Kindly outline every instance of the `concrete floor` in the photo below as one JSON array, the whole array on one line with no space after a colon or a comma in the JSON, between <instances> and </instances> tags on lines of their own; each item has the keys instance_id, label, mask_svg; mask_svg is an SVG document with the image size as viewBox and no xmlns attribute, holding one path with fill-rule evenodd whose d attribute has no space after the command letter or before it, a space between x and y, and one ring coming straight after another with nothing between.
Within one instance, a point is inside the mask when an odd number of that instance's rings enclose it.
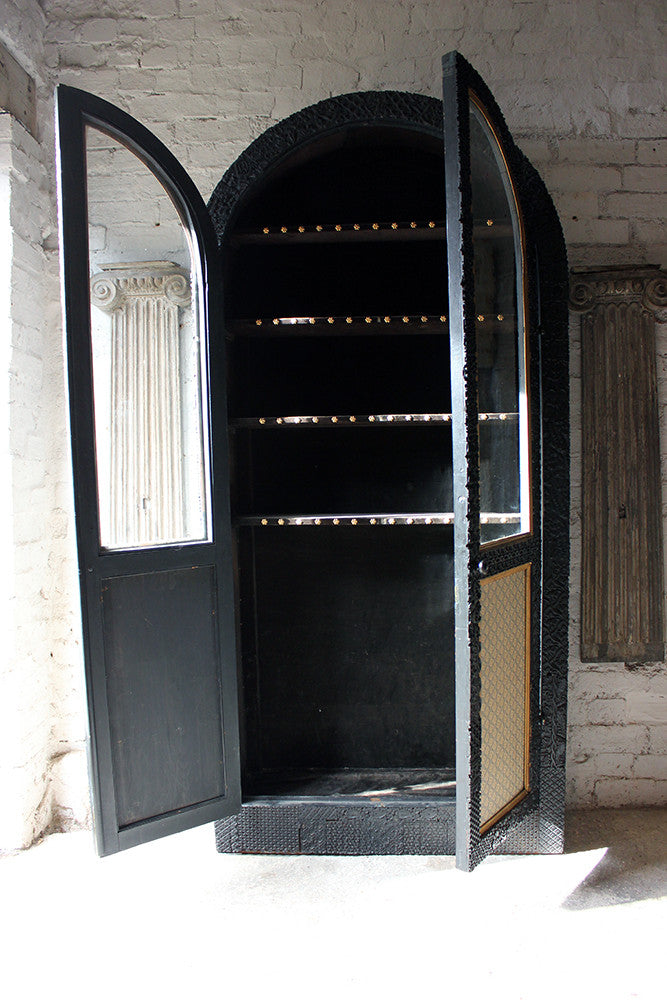
<instances>
[{"instance_id":1,"label":"concrete floor","mask_svg":"<svg viewBox=\"0 0 667 1000\"><path fill-rule=\"evenodd\" d=\"M667 809L576 812L568 817L567 854L557 857L504 857L486 860L471 876L455 871L451 857L336 858L229 856L216 854L211 826L101 860L95 856L90 833L54 835L28 852L0 859L0 995L3 999L231 997L352 998L436 997L495 1000L666 999L667 988Z\"/></svg>"}]
</instances>

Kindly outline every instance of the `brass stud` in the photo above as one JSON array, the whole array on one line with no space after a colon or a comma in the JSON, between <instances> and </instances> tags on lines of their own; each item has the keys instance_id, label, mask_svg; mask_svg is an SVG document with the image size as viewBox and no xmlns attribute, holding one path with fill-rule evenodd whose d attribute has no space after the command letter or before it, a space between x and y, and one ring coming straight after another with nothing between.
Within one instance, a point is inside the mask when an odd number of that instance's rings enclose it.
<instances>
[{"instance_id":1,"label":"brass stud","mask_svg":"<svg viewBox=\"0 0 667 1000\"><path fill-rule=\"evenodd\" d=\"M336 224L335 226L335 230L338 232L340 232L342 230L342 226L340 224Z\"/></svg>"},{"instance_id":2,"label":"brass stud","mask_svg":"<svg viewBox=\"0 0 667 1000\"><path fill-rule=\"evenodd\" d=\"M351 520L351 524L353 525L357 525L358 522L356 518L352 518Z\"/></svg>"},{"instance_id":3,"label":"brass stud","mask_svg":"<svg viewBox=\"0 0 667 1000\"><path fill-rule=\"evenodd\" d=\"M356 416L353 416L353 415L349 417L350 422L352 423L356 422Z\"/></svg>"},{"instance_id":4,"label":"brass stud","mask_svg":"<svg viewBox=\"0 0 667 1000\"><path fill-rule=\"evenodd\" d=\"M337 423L338 421L338 417L336 416L332 416L331 419L332 423Z\"/></svg>"},{"instance_id":5,"label":"brass stud","mask_svg":"<svg viewBox=\"0 0 667 1000\"><path fill-rule=\"evenodd\" d=\"M390 517L389 519L388 517L388 523L393 525L394 523L395 525L395 519L394 517Z\"/></svg>"},{"instance_id":6,"label":"brass stud","mask_svg":"<svg viewBox=\"0 0 667 1000\"><path fill-rule=\"evenodd\" d=\"M314 325L316 321L315 322L315 318L311 317L310 317L308 321L310 325Z\"/></svg>"},{"instance_id":7,"label":"brass stud","mask_svg":"<svg viewBox=\"0 0 667 1000\"><path fill-rule=\"evenodd\" d=\"M279 320L278 318L274 318L273 321L273 325L279 325Z\"/></svg>"},{"instance_id":8,"label":"brass stud","mask_svg":"<svg viewBox=\"0 0 667 1000\"><path fill-rule=\"evenodd\" d=\"M417 228L417 224L415 221L411 221L413 222L410 222L410 227L411 229L415 229Z\"/></svg>"},{"instance_id":9,"label":"brass stud","mask_svg":"<svg viewBox=\"0 0 667 1000\"><path fill-rule=\"evenodd\" d=\"M331 317L328 317L327 321L329 324L333 324L334 322L334 317L330 316Z\"/></svg>"},{"instance_id":10,"label":"brass stud","mask_svg":"<svg viewBox=\"0 0 667 1000\"><path fill-rule=\"evenodd\" d=\"M369 422L375 422L376 418L374 415L370 415L368 419L369 419Z\"/></svg>"},{"instance_id":11,"label":"brass stud","mask_svg":"<svg viewBox=\"0 0 667 1000\"><path fill-rule=\"evenodd\" d=\"M413 524L414 522L414 518L408 516L406 524Z\"/></svg>"},{"instance_id":12,"label":"brass stud","mask_svg":"<svg viewBox=\"0 0 667 1000\"><path fill-rule=\"evenodd\" d=\"M277 424L281 424L283 423L283 419L282 417L278 417L276 421Z\"/></svg>"},{"instance_id":13,"label":"brass stud","mask_svg":"<svg viewBox=\"0 0 667 1000\"><path fill-rule=\"evenodd\" d=\"M368 324L372 323L372 319L370 316L366 316L365 318L365 322Z\"/></svg>"},{"instance_id":14,"label":"brass stud","mask_svg":"<svg viewBox=\"0 0 667 1000\"><path fill-rule=\"evenodd\" d=\"M359 223L354 223L353 228L355 231L359 231L360 229L361 228Z\"/></svg>"},{"instance_id":15,"label":"brass stud","mask_svg":"<svg viewBox=\"0 0 667 1000\"><path fill-rule=\"evenodd\" d=\"M421 322L423 323L427 323L428 321L428 317L424 315L422 315L421 318Z\"/></svg>"},{"instance_id":16,"label":"brass stud","mask_svg":"<svg viewBox=\"0 0 667 1000\"><path fill-rule=\"evenodd\" d=\"M262 425L264 425L266 423L266 419L264 417L260 417L259 419L259 423Z\"/></svg>"},{"instance_id":17,"label":"brass stud","mask_svg":"<svg viewBox=\"0 0 667 1000\"><path fill-rule=\"evenodd\" d=\"M497 319L502 322L504 320L504 316L502 313L497 315Z\"/></svg>"},{"instance_id":18,"label":"brass stud","mask_svg":"<svg viewBox=\"0 0 667 1000\"><path fill-rule=\"evenodd\" d=\"M323 227L320 225L316 225L316 227L315 228L317 232L321 232Z\"/></svg>"},{"instance_id":19,"label":"brass stud","mask_svg":"<svg viewBox=\"0 0 667 1000\"><path fill-rule=\"evenodd\" d=\"M338 525L340 523L339 518L333 518L333 523L334 525Z\"/></svg>"},{"instance_id":20,"label":"brass stud","mask_svg":"<svg viewBox=\"0 0 667 1000\"><path fill-rule=\"evenodd\" d=\"M389 422L393 422L395 418L393 414L389 414L387 418Z\"/></svg>"},{"instance_id":21,"label":"brass stud","mask_svg":"<svg viewBox=\"0 0 667 1000\"><path fill-rule=\"evenodd\" d=\"M370 524L374 525L377 523L377 519L375 518L371 518L370 520Z\"/></svg>"},{"instance_id":22,"label":"brass stud","mask_svg":"<svg viewBox=\"0 0 667 1000\"><path fill-rule=\"evenodd\" d=\"M255 321L257 326L261 326L262 324L262 319L256 319L256 321Z\"/></svg>"},{"instance_id":23,"label":"brass stud","mask_svg":"<svg viewBox=\"0 0 667 1000\"><path fill-rule=\"evenodd\" d=\"M442 323L446 323L447 321L447 316L445 315L441 315L440 318L440 322Z\"/></svg>"},{"instance_id":24,"label":"brass stud","mask_svg":"<svg viewBox=\"0 0 667 1000\"><path fill-rule=\"evenodd\" d=\"M389 316L385 316L384 318L384 322L386 323L390 323L391 321L391 317Z\"/></svg>"},{"instance_id":25,"label":"brass stud","mask_svg":"<svg viewBox=\"0 0 667 1000\"><path fill-rule=\"evenodd\" d=\"M480 314L477 316L477 320L480 322L484 322L485 318L486 317L482 314Z\"/></svg>"},{"instance_id":26,"label":"brass stud","mask_svg":"<svg viewBox=\"0 0 667 1000\"><path fill-rule=\"evenodd\" d=\"M494 225L494 221L491 219L487 219L486 221L486 225L489 227L491 227Z\"/></svg>"},{"instance_id":27,"label":"brass stud","mask_svg":"<svg viewBox=\"0 0 667 1000\"><path fill-rule=\"evenodd\" d=\"M265 234L269 234L270 231L268 227L264 227L263 229L263 233Z\"/></svg>"},{"instance_id":28,"label":"brass stud","mask_svg":"<svg viewBox=\"0 0 667 1000\"><path fill-rule=\"evenodd\" d=\"M411 414L407 414L404 419L408 422L412 421L412 416Z\"/></svg>"},{"instance_id":29,"label":"brass stud","mask_svg":"<svg viewBox=\"0 0 667 1000\"><path fill-rule=\"evenodd\" d=\"M405 324L409 323L409 316L403 316L402 320Z\"/></svg>"},{"instance_id":30,"label":"brass stud","mask_svg":"<svg viewBox=\"0 0 667 1000\"><path fill-rule=\"evenodd\" d=\"M429 221L428 226L428 227L432 229L435 228L435 224L436 225L434 221Z\"/></svg>"},{"instance_id":31,"label":"brass stud","mask_svg":"<svg viewBox=\"0 0 667 1000\"><path fill-rule=\"evenodd\" d=\"M391 226L392 230L397 230L398 228L398 223L394 222L390 224L392 225Z\"/></svg>"},{"instance_id":32,"label":"brass stud","mask_svg":"<svg viewBox=\"0 0 667 1000\"><path fill-rule=\"evenodd\" d=\"M301 418L302 417L298 416L294 418L294 422L297 424L299 424L301 422Z\"/></svg>"},{"instance_id":33,"label":"brass stud","mask_svg":"<svg viewBox=\"0 0 667 1000\"><path fill-rule=\"evenodd\" d=\"M486 413L480 413L480 420L485 421L488 419L488 414Z\"/></svg>"},{"instance_id":34,"label":"brass stud","mask_svg":"<svg viewBox=\"0 0 667 1000\"><path fill-rule=\"evenodd\" d=\"M427 524L431 524L432 523L432 519L431 517L427 517L425 520L426 525Z\"/></svg>"},{"instance_id":35,"label":"brass stud","mask_svg":"<svg viewBox=\"0 0 667 1000\"><path fill-rule=\"evenodd\" d=\"M264 526L266 526L268 524L268 520L266 518L262 518L261 520L261 524Z\"/></svg>"},{"instance_id":36,"label":"brass stud","mask_svg":"<svg viewBox=\"0 0 667 1000\"><path fill-rule=\"evenodd\" d=\"M312 423L317 424L319 421L319 417L315 416L313 417L312 418Z\"/></svg>"},{"instance_id":37,"label":"brass stud","mask_svg":"<svg viewBox=\"0 0 667 1000\"><path fill-rule=\"evenodd\" d=\"M373 223L372 225L372 229L377 231L380 228L378 223Z\"/></svg>"},{"instance_id":38,"label":"brass stud","mask_svg":"<svg viewBox=\"0 0 667 1000\"><path fill-rule=\"evenodd\" d=\"M319 525L321 524L321 520L319 517L314 519L314 523L315 525Z\"/></svg>"},{"instance_id":39,"label":"brass stud","mask_svg":"<svg viewBox=\"0 0 667 1000\"><path fill-rule=\"evenodd\" d=\"M299 226L298 228L298 232L300 233L304 233L305 231L305 227L303 226Z\"/></svg>"},{"instance_id":40,"label":"brass stud","mask_svg":"<svg viewBox=\"0 0 667 1000\"><path fill-rule=\"evenodd\" d=\"M279 518L278 520L278 524L282 526L283 525L285 524L284 518Z\"/></svg>"},{"instance_id":41,"label":"brass stud","mask_svg":"<svg viewBox=\"0 0 667 1000\"><path fill-rule=\"evenodd\" d=\"M431 418L431 416L430 414L426 414L424 415L424 419L426 422L430 422Z\"/></svg>"},{"instance_id":42,"label":"brass stud","mask_svg":"<svg viewBox=\"0 0 667 1000\"><path fill-rule=\"evenodd\" d=\"M282 226L281 229L281 233L286 234L287 232L288 231L286 226Z\"/></svg>"},{"instance_id":43,"label":"brass stud","mask_svg":"<svg viewBox=\"0 0 667 1000\"><path fill-rule=\"evenodd\" d=\"M351 324L353 321L352 317L348 316L347 318L346 316L346 322L347 324Z\"/></svg>"}]
</instances>

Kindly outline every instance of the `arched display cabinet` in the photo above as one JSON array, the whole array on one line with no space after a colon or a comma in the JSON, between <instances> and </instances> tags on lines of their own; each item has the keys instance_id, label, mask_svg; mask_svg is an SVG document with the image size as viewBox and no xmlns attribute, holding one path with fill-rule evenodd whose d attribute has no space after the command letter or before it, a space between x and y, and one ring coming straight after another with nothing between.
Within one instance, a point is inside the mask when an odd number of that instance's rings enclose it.
<instances>
[{"instance_id":1,"label":"arched display cabinet","mask_svg":"<svg viewBox=\"0 0 667 1000\"><path fill-rule=\"evenodd\" d=\"M466 869L492 851L557 851L562 847L565 727L568 501L566 261L558 220L541 181L514 144L488 89L460 55L445 56L443 101L404 93L360 93L327 100L292 116L260 136L224 175L205 210L187 177L159 143L126 115L88 95L60 87L61 202L76 492L98 841L103 854L214 817L219 850L291 853L454 853ZM114 173L128 155L162 185L157 215L125 217L114 206ZM165 201L183 230L180 252L165 218ZM144 190L130 168L123 187ZM164 245L153 252L157 227Z\"/></svg>"}]
</instances>

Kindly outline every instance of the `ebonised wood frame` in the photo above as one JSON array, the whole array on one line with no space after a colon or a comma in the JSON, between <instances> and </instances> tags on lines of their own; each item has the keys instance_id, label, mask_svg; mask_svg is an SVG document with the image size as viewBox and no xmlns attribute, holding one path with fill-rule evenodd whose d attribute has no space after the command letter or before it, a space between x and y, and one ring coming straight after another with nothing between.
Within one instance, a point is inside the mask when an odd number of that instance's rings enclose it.
<instances>
[{"instance_id":1,"label":"ebonised wood frame","mask_svg":"<svg viewBox=\"0 0 667 1000\"><path fill-rule=\"evenodd\" d=\"M542 477L534 478L533 515L538 529L539 551L532 553L540 585L535 592L534 618L542 623L537 643L531 713L535 721L531 745L531 792L514 813L498 823L485 839L484 849L470 843L470 819L460 833L466 845L461 864L472 867L488 852L520 851L553 853L562 850L564 819L564 765L565 761L569 538L569 443L568 416L567 263L561 230L553 205L539 176L514 144L491 94L475 72L458 56L458 64L462 89L472 88L493 115L494 124L502 138L513 179L522 197L527 246L531 248L526 261L531 329L535 331L531 374L541 406L532 413L534 452L544 456ZM232 236L235 220L264 177L297 149L342 128L367 124L396 127L442 137L442 103L431 98L397 92L371 92L331 98L292 116L260 135L229 169L212 194L209 207L221 247ZM327 842L326 812L337 807L286 798L281 805L278 801L247 803L240 816L216 825L219 850L293 850L286 842L279 848L275 839L287 818L299 829L297 850L322 853L363 853L352 826L333 849ZM448 836L431 838L427 809L405 806L393 833L390 821L380 824L388 839L386 853L416 850L414 844L423 843L423 850L453 850L450 822ZM373 824L370 807L355 806L351 820L354 828L362 815ZM410 811L413 847L407 847L404 836L405 808ZM473 763L472 781L479 794L479 765ZM468 641L474 647L477 624L472 619ZM474 715L479 699L478 686L470 703ZM457 139L450 130L445 142L448 150Z\"/></svg>"}]
</instances>

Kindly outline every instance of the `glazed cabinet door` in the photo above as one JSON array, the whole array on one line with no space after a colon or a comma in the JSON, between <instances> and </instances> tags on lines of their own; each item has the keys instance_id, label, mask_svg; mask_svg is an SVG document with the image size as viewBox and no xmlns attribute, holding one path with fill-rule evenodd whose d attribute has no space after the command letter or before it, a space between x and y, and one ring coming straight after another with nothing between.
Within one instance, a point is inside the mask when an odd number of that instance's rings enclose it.
<instances>
[{"instance_id":1,"label":"glazed cabinet door","mask_svg":"<svg viewBox=\"0 0 667 1000\"><path fill-rule=\"evenodd\" d=\"M208 213L193 183L166 148L136 121L106 102L72 88L60 87L57 93L61 246L67 343L71 433L95 827L99 853L106 854L239 811L240 795L235 633L229 502L223 337L219 335L219 269L217 248Z\"/></svg>"},{"instance_id":2,"label":"glazed cabinet door","mask_svg":"<svg viewBox=\"0 0 667 1000\"><path fill-rule=\"evenodd\" d=\"M539 396L535 324L528 293L530 258L515 167L519 157L491 94L465 60L456 53L444 58L444 113L452 389L455 534L457 775L457 866L469 870L502 843L516 824L537 808L539 676L540 665L541 555Z\"/></svg>"}]
</instances>

